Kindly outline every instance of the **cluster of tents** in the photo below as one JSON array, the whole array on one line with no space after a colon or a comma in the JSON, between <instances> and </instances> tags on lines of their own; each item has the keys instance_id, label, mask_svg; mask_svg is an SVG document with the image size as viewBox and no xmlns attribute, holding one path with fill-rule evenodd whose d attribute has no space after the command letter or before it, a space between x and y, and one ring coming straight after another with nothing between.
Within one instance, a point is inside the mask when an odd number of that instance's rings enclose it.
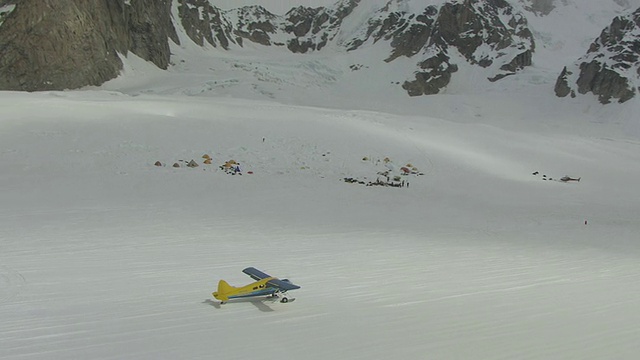
<instances>
[{"instance_id":1,"label":"cluster of tents","mask_svg":"<svg viewBox=\"0 0 640 360\"><path fill-rule=\"evenodd\" d=\"M226 173L232 175L242 175L242 170L240 166L240 163L232 159L227 161L218 167ZM195 168L201 165L193 159L189 161L179 160L171 166L175 168L180 168L184 166L191 168ZM213 162L212 156L205 154L202 156L203 162L202 160L203 165L211 165ZM157 161L153 164L158 167L167 166L160 161ZM249 170L248 174L253 174L253 172Z\"/></svg>"},{"instance_id":2,"label":"cluster of tents","mask_svg":"<svg viewBox=\"0 0 640 360\"><path fill-rule=\"evenodd\" d=\"M242 172L239 163L232 159L227 161L222 165L219 168L227 173L227 174L234 175L239 174L237 175L242 175Z\"/></svg>"},{"instance_id":3,"label":"cluster of tents","mask_svg":"<svg viewBox=\"0 0 640 360\"><path fill-rule=\"evenodd\" d=\"M419 169L410 163L408 163L403 166L396 166L390 158L386 157L382 160L378 159L374 161L368 157L363 157L361 161L373 163L376 166L384 166L385 170L377 172L375 181L369 180L365 177L361 179L350 177L343 178L343 181L349 183L370 186L397 187L409 187L408 177L412 175L415 176L420 176L425 175Z\"/></svg>"}]
</instances>

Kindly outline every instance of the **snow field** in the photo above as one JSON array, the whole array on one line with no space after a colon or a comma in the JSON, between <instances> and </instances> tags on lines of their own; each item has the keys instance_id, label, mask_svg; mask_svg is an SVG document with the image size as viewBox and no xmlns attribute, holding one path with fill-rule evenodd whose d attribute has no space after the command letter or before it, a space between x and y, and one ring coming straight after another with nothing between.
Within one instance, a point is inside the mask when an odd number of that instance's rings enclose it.
<instances>
[{"instance_id":1,"label":"snow field","mask_svg":"<svg viewBox=\"0 0 640 360\"><path fill-rule=\"evenodd\" d=\"M35 94L4 93L0 106L8 110L0 123L0 228L0 317L0 357L5 359L112 358L248 358L259 352L265 359L286 356L310 359L334 357L357 359L384 357L513 359L632 358L637 354L639 287L637 200L637 142L549 133L507 130L487 125L457 123L426 117L411 117L372 112L327 110L253 101L149 95L130 96L100 90ZM218 305L210 295L221 277L236 285L251 281L240 270L251 265L302 286L291 305L255 300ZM342 182L344 176L375 177L384 166L373 161L390 157L395 165L412 163L426 175L410 178L410 188L369 187ZM216 168L229 158L241 162L245 174L232 176ZM545 181L534 170L552 177L583 176L580 184ZM170 167L179 159L199 161L198 169ZM201 164L204 152L214 157L211 167ZM152 166L158 159L167 166Z\"/></svg>"}]
</instances>

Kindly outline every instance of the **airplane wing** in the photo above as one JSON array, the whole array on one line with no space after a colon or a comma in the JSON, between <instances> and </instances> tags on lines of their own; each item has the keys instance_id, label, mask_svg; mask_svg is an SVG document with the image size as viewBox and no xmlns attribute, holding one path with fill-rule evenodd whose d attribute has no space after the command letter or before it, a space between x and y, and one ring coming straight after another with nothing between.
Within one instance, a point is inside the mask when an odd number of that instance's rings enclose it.
<instances>
[{"instance_id":1,"label":"airplane wing","mask_svg":"<svg viewBox=\"0 0 640 360\"><path fill-rule=\"evenodd\" d=\"M253 267L248 267L243 270L243 274L244 273L248 275L252 278L257 281L266 278L271 277L271 276Z\"/></svg>"},{"instance_id":2,"label":"airplane wing","mask_svg":"<svg viewBox=\"0 0 640 360\"><path fill-rule=\"evenodd\" d=\"M269 281L266 283L277 288L284 291L299 289L301 287L299 286L294 284L287 280L273 279Z\"/></svg>"},{"instance_id":3,"label":"airplane wing","mask_svg":"<svg viewBox=\"0 0 640 360\"><path fill-rule=\"evenodd\" d=\"M287 280L282 280L275 278L273 278L266 283L270 285L284 291L292 290L301 288L299 286L294 284ZM271 276L257 269L252 267L248 267L243 270L243 272L251 277L255 280L259 280L272 277Z\"/></svg>"}]
</instances>

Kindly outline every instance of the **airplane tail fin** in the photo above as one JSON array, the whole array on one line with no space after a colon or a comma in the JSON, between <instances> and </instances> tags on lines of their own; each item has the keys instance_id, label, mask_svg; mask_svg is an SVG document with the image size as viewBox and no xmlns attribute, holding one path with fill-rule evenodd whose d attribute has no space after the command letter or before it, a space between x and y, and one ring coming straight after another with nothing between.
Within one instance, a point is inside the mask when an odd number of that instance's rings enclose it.
<instances>
[{"instance_id":1,"label":"airplane tail fin","mask_svg":"<svg viewBox=\"0 0 640 360\"><path fill-rule=\"evenodd\" d=\"M229 300L228 295L230 293L235 289L234 287L230 285L224 280L220 280L218 284L218 291L213 293L212 292L213 297L219 300L223 301L227 301Z\"/></svg>"}]
</instances>

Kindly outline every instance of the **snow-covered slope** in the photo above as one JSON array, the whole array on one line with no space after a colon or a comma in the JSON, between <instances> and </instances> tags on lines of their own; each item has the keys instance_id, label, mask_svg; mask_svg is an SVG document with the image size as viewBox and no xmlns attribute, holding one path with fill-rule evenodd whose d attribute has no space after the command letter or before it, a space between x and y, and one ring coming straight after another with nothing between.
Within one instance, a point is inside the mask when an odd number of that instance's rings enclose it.
<instances>
[{"instance_id":1,"label":"snow-covered slope","mask_svg":"<svg viewBox=\"0 0 640 360\"><path fill-rule=\"evenodd\" d=\"M5 92L0 95L0 248L0 359L132 358L136 359L211 358L247 359L257 354L269 360L286 356L305 359L410 358L545 359L633 359L638 353L640 291L638 192L640 154L638 141L623 141L615 132L573 117L558 128L549 117L527 127L506 129L484 124L452 122L429 116L399 116L377 112L332 110L230 98L160 95L160 83L153 94L130 96L104 90L30 94ZM218 305L210 295L221 277L236 285L250 280L239 271L253 265L275 276L287 277L302 286L294 303L282 304L255 300ZM243 175L228 175L217 167L232 159L242 164ZM388 180L406 187L367 186L343 181L348 177L365 183ZM556 180L566 174L582 181L565 183ZM399 175L402 166L414 167L416 174ZM213 157L212 165L203 164L204 153ZM196 169L183 166L192 159L200 165Z\"/></svg>"}]
</instances>

